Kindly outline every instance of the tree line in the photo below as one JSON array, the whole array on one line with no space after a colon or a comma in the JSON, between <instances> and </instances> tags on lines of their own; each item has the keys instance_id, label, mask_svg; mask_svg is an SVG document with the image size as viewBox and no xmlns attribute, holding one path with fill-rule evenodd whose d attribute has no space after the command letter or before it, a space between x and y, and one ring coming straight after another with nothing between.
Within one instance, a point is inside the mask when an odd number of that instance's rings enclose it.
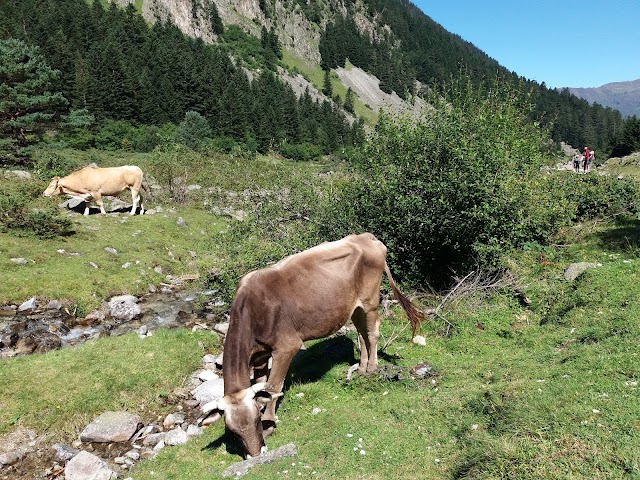
<instances>
[{"instance_id":1,"label":"tree line","mask_svg":"<svg viewBox=\"0 0 640 480\"><path fill-rule=\"evenodd\" d=\"M67 101L69 110L89 112L99 124L113 120L126 121L136 125L180 124L188 112L196 112L207 120L213 137L230 138L238 142L256 145L260 152L283 145L311 144L326 154L353 143L361 133L361 123L351 125L341 111L331 102L314 100L308 92L298 97L289 85L279 80L270 67L281 53L274 31L263 31L262 40L256 39L254 55L264 68L251 79L239 60L234 62L225 48L224 35L243 40L236 29L223 29L218 21L212 23L221 45L217 47L186 36L176 26L160 21L149 27L131 4L124 9L112 4L106 10L100 1L89 3L82 0L23 0L19 2L1 2L0 7L0 39L20 39L28 46L37 46L49 66L60 73L53 81L52 90L60 92ZM217 11L210 11L211 18L217 18Z\"/></svg>"},{"instance_id":2,"label":"tree line","mask_svg":"<svg viewBox=\"0 0 640 480\"><path fill-rule=\"evenodd\" d=\"M591 105L586 101L572 95L566 90L548 89L546 85L525 79L506 69L472 44L449 32L427 16L408 0L367 0L365 4L369 18L376 17L378 25L388 25L392 33L379 26L372 34L361 33L355 25L354 16L361 7L355 2L346 2L348 9L346 15L338 14L334 20L328 23L321 37L320 46L323 68L333 68L344 65L347 58L352 63L378 76L381 80L381 88L386 91L394 90L403 97L413 92L414 79L428 86L442 85L461 74L469 78L474 85L490 90L492 82L496 77L532 94L535 106L529 114L530 120L535 121L548 128L552 138L557 142L563 141L577 147L586 145L607 152L615 151L626 122L618 111L597 104Z\"/></svg>"}]
</instances>

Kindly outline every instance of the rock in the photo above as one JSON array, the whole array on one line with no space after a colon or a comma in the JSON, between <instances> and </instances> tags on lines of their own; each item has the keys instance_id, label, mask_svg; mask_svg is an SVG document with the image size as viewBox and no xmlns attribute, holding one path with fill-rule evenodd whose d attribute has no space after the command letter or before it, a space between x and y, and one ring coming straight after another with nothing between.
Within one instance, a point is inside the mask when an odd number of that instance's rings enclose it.
<instances>
[{"instance_id":1,"label":"rock","mask_svg":"<svg viewBox=\"0 0 640 480\"><path fill-rule=\"evenodd\" d=\"M94 455L88 452L82 451L70 460L65 469L65 480L110 480L114 474L105 461Z\"/></svg>"},{"instance_id":2,"label":"rock","mask_svg":"<svg viewBox=\"0 0 640 480\"><path fill-rule=\"evenodd\" d=\"M108 253L114 255L118 255L118 251L115 248L111 247L105 247L104 250Z\"/></svg>"},{"instance_id":3,"label":"rock","mask_svg":"<svg viewBox=\"0 0 640 480\"><path fill-rule=\"evenodd\" d=\"M124 455L125 457L130 459L136 461L140 459L140 453L135 449L134 449L127 451Z\"/></svg>"},{"instance_id":4,"label":"rock","mask_svg":"<svg viewBox=\"0 0 640 480\"><path fill-rule=\"evenodd\" d=\"M203 370L199 372L198 373L198 378L204 382L211 380L214 380L220 377L217 374L210 370Z\"/></svg>"},{"instance_id":5,"label":"rock","mask_svg":"<svg viewBox=\"0 0 640 480\"><path fill-rule=\"evenodd\" d=\"M426 341L425 337L420 335L416 335L412 340L413 343L422 346L426 346Z\"/></svg>"},{"instance_id":6,"label":"rock","mask_svg":"<svg viewBox=\"0 0 640 480\"><path fill-rule=\"evenodd\" d=\"M85 321L90 322L94 322L99 323L105 320L106 316L105 312L101 310L95 310L87 315L84 319Z\"/></svg>"},{"instance_id":7,"label":"rock","mask_svg":"<svg viewBox=\"0 0 640 480\"><path fill-rule=\"evenodd\" d=\"M186 432L189 437L198 436L203 434L204 433L203 429L195 425L191 424L187 426L187 428Z\"/></svg>"},{"instance_id":8,"label":"rock","mask_svg":"<svg viewBox=\"0 0 640 480\"><path fill-rule=\"evenodd\" d=\"M566 280L570 282L574 281L577 277L585 271L591 268L596 268L594 267L600 266L596 263L588 262L577 262L579 263L574 263L570 265L565 269L564 276Z\"/></svg>"},{"instance_id":9,"label":"rock","mask_svg":"<svg viewBox=\"0 0 640 480\"><path fill-rule=\"evenodd\" d=\"M215 363L216 359L216 356L212 354L207 354L205 355L204 355L202 360L204 364L211 363Z\"/></svg>"},{"instance_id":10,"label":"rock","mask_svg":"<svg viewBox=\"0 0 640 480\"><path fill-rule=\"evenodd\" d=\"M137 298L131 295L124 295L111 298L108 303L111 316L115 319L125 321L129 321L138 316L142 313L140 306L137 303Z\"/></svg>"},{"instance_id":11,"label":"rock","mask_svg":"<svg viewBox=\"0 0 640 480\"><path fill-rule=\"evenodd\" d=\"M195 389L193 391L194 398L202 405L212 401L221 399L224 395L224 381L221 377L216 379L210 380L203 383Z\"/></svg>"},{"instance_id":12,"label":"rock","mask_svg":"<svg viewBox=\"0 0 640 480\"><path fill-rule=\"evenodd\" d=\"M31 173L27 171L21 170L5 170L4 173L4 177L6 178L10 178L22 180L30 180L32 177Z\"/></svg>"},{"instance_id":13,"label":"rock","mask_svg":"<svg viewBox=\"0 0 640 480\"><path fill-rule=\"evenodd\" d=\"M59 462L66 462L75 456L81 451L78 449L61 444L55 444L51 446L56 452L54 459Z\"/></svg>"},{"instance_id":14,"label":"rock","mask_svg":"<svg viewBox=\"0 0 640 480\"><path fill-rule=\"evenodd\" d=\"M60 310L62 307L62 303L58 300L53 300L49 301L46 307L47 310Z\"/></svg>"},{"instance_id":15,"label":"rock","mask_svg":"<svg viewBox=\"0 0 640 480\"><path fill-rule=\"evenodd\" d=\"M176 222L177 226L181 227L185 227L187 226L187 222L185 221L183 217L178 217L177 221Z\"/></svg>"},{"instance_id":16,"label":"rock","mask_svg":"<svg viewBox=\"0 0 640 480\"><path fill-rule=\"evenodd\" d=\"M84 442L99 442L103 443L112 442L126 442L135 434L141 421L140 416L121 411L116 412L105 412L98 417L84 429L80 435L80 440Z\"/></svg>"},{"instance_id":17,"label":"rock","mask_svg":"<svg viewBox=\"0 0 640 480\"><path fill-rule=\"evenodd\" d=\"M165 432L162 432L158 433L153 433L146 436L143 441L143 445L145 446L149 446L153 447L159 443L164 440L166 434Z\"/></svg>"},{"instance_id":18,"label":"rock","mask_svg":"<svg viewBox=\"0 0 640 480\"><path fill-rule=\"evenodd\" d=\"M178 412L174 413L168 414L165 418L163 422L163 427L167 430L172 429L174 426L183 424L185 420L185 414L182 412Z\"/></svg>"},{"instance_id":19,"label":"rock","mask_svg":"<svg viewBox=\"0 0 640 480\"><path fill-rule=\"evenodd\" d=\"M20 449L0 454L0 465L12 465L16 463L22 459L24 455Z\"/></svg>"},{"instance_id":20,"label":"rock","mask_svg":"<svg viewBox=\"0 0 640 480\"><path fill-rule=\"evenodd\" d=\"M19 265L25 265L29 263L29 260L25 258L20 257L18 258L11 258L11 261Z\"/></svg>"},{"instance_id":21,"label":"rock","mask_svg":"<svg viewBox=\"0 0 640 480\"><path fill-rule=\"evenodd\" d=\"M172 430L166 433L164 441L165 445L173 446L185 444L187 443L189 438L186 432L180 428L178 426Z\"/></svg>"},{"instance_id":22,"label":"rock","mask_svg":"<svg viewBox=\"0 0 640 480\"><path fill-rule=\"evenodd\" d=\"M32 296L32 298L24 302L18 307L18 311L34 310L37 306L36 298Z\"/></svg>"},{"instance_id":23,"label":"rock","mask_svg":"<svg viewBox=\"0 0 640 480\"><path fill-rule=\"evenodd\" d=\"M86 203L84 199L80 197L72 197L67 200L63 202L58 205L60 208L66 208L71 210L75 210L79 208L79 207L83 207L85 203Z\"/></svg>"},{"instance_id":24,"label":"rock","mask_svg":"<svg viewBox=\"0 0 640 480\"><path fill-rule=\"evenodd\" d=\"M250 468L257 465L268 464L280 458L296 456L297 454L297 449L295 444L291 443L279 447L272 451L266 452L256 457L245 460L232 465L222 472L222 477L227 477L231 476L236 477L240 477L246 474Z\"/></svg>"},{"instance_id":25,"label":"rock","mask_svg":"<svg viewBox=\"0 0 640 480\"><path fill-rule=\"evenodd\" d=\"M214 331L215 331L223 335L226 335L228 331L229 326L229 322L223 322L217 324L213 327Z\"/></svg>"}]
</instances>

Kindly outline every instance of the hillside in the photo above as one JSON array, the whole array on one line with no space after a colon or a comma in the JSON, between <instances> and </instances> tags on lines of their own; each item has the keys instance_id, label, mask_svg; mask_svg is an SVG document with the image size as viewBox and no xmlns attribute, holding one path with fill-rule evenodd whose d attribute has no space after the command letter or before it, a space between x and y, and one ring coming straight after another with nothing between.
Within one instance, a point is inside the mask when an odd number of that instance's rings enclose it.
<instances>
[{"instance_id":1,"label":"hillside","mask_svg":"<svg viewBox=\"0 0 640 480\"><path fill-rule=\"evenodd\" d=\"M617 110L621 112L623 116L628 117L634 115L640 117L640 79L631 81L610 83L596 88L568 88L568 91L572 94L587 101L592 104L596 102L600 104Z\"/></svg>"},{"instance_id":2,"label":"hillside","mask_svg":"<svg viewBox=\"0 0 640 480\"><path fill-rule=\"evenodd\" d=\"M289 55L310 66L336 69L344 66L345 59L379 80L378 86L383 93L406 100L415 94L415 80L425 85L440 84L463 72L479 87L487 87L497 76L523 89L532 91L536 108L531 117L551 129L551 136L557 142L563 141L572 145L592 145L603 151L610 150L614 132L620 129L622 119L618 112L608 108L594 107L582 100L521 77L503 67L490 56L491 52L484 52L460 37L447 31L410 2L397 0L368 0L357 2L344 0L312 1L290 0L198 0L146 0L135 2L147 22L170 21L187 35L215 44L225 41L211 32L211 10L214 5L224 25L235 25L255 37L260 37L262 27L275 32L282 47ZM361 104L371 106L363 117L370 121L377 113L377 106L361 96ZM395 100L389 104L400 111L413 110L411 102L402 105ZM110 0L124 5L133 0ZM340 80L345 86L344 75L339 74ZM323 86L315 82L318 91Z\"/></svg>"}]
</instances>

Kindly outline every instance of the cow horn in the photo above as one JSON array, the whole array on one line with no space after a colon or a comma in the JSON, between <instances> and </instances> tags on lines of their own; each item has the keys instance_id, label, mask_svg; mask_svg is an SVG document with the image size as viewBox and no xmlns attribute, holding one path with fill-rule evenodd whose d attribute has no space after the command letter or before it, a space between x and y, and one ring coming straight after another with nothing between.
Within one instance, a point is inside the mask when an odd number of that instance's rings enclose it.
<instances>
[{"instance_id":1,"label":"cow horn","mask_svg":"<svg viewBox=\"0 0 640 480\"><path fill-rule=\"evenodd\" d=\"M267 383L265 382L259 382L261 383L257 383L251 386L251 390L252 390L254 396L259 392L265 390L267 385Z\"/></svg>"}]
</instances>

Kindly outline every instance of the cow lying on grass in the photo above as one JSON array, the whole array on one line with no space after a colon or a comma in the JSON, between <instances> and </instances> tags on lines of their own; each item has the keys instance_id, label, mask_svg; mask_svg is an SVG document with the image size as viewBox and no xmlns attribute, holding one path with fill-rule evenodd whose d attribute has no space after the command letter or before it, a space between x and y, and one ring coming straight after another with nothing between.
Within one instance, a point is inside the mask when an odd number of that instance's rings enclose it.
<instances>
[{"instance_id":1,"label":"cow lying on grass","mask_svg":"<svg viewBox=\"0 0 640 480\"><path fill-rule=\"evenodd\" d=\"M139 192L143 182L143 172L138 166L122 166L121 167L101 168L86 167L76 172L61 178L57 176L53 177L43 195L47 197L64 194L83 199L86 203L84 215L89 215L89 202L93 199L100 208L102 214L106 214L102 199L102 195L117 195L129 187L131 191L133 204L130 214L134 216L139 201L140 203L140 214L144 214L144 210Z\"/></svg>"},{"instance_id":2,"label":"cow lying on grass","mask_svg":"<svg viewBox=\"0 0 640 480\"><path fill-rule=\"evenodd\" d=\"M380 320L378 311L382 273L386 272L393 292L409 318L414 332L424 317L397 288L386 262L387 247L370 233L347 236L339 241L325 243L286 258L272 266L249 273L241 279L231 306L231 316L224 349L224 398L202 406L204 424L212 423L224 415L227 428L239 436L249 457L259 455L264 447L264 439L274 430L276 401L282 394L285 377L293 357L302 346L304 341L326 337L338 331L351 318L358 332L360 351L359 373L370 373L378 368L377 348ZM268 358L272 357L272 368L266 379ZM251 386L250 375L253 367L256 383ZM261 406L266 406L264 413L261 418Z\"/></svg>"}]
</instances>

